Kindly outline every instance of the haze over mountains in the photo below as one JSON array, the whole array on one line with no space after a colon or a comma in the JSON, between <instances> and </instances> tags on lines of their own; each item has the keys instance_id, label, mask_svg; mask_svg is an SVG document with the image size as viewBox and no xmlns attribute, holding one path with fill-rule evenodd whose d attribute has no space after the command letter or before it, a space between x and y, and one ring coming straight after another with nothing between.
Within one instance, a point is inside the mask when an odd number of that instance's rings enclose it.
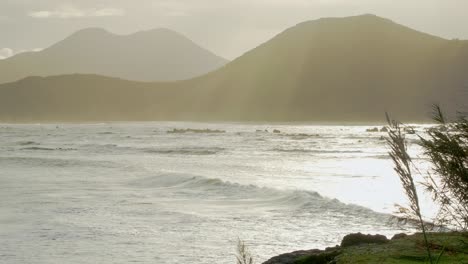
<instances>
[{"instance_id":1,"label":"haze over mountains","mask_svg":"<svg viewBox=\"0 0 468 264\"><path fill-rule=\"evenodd\" d=\"M44 76L79 73L84 74L95 74L139 81L168 81L188 79L201 75L216 69L226 64L226 60L197 45L187 38L173 31L166 29L157 29L139 32L126 36L116 35L99 28L87 28L79 31L50 47L39 52L22 53L4 60L0 60L0 83L11 82L30 76Z\"/></svg>"},{"instance_id":2,"label":"haze over mountains","mask_svg":"<svg viewBox=\"0 0 468 264\"><path fill-rule=\"evenodd\" d=\"M35 77L8 84L0 85L0 120L17 122L42 121L101 121L134 120L233 120L282 121L384 121L385 110L403 121L421 121L426 120L430 104L438 102L449 112L453 112L468 99L468 41L448 40L422 33L373 15L362 15L353 17L320 19L299 24L283 32L264 44L254 49L223 67L208 74L189 80L174 82L145 83L128 81L93 75L69 75L43 78Z\"/></svg>"}]
</instances>

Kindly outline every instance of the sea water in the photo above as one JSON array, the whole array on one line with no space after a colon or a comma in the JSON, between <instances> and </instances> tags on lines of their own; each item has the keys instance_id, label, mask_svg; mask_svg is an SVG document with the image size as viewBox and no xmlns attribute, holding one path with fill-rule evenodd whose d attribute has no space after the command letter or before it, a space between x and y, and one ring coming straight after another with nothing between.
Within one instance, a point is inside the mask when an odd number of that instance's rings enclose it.
<instances>
[{"instance_id":1,"label":"sea water","mask_svg":"<svg viewBox=\"0 0 468 264\"><path fill-rule=\"evenodd\" d=\"M277 254L301 249L322 248L338 244L343 236L351 232L378 233L390 236L396 233L413 231L412 227L396 225L389 214L395 210L395 204L405 205L406 201L397 176L393 171L384 132L366 133L367 126L343 126L299 124L269 124L160 122L156 123L55 124L16 125L0 123L0 263L45 263L49 264L76 263L235 263L235 247L239 238L245 241L259 263ZM223 129L226 133L167 133L174 129ZM422 155L415 136L409 136L410 152L417 159ZM422 131L428 126L416 126L416 131Z\"/></svg>"}]
</instances>

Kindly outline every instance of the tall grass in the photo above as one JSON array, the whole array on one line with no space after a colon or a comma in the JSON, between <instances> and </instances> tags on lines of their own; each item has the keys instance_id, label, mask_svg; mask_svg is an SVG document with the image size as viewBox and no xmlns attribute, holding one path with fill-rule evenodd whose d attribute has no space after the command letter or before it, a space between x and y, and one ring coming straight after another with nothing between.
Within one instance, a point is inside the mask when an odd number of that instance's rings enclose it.
<instances>
[{"instance_id":1,"label":"tall grass","mask_svg":"<svg viewBox=\"0 0 468 264\"><path fill-rule=\"evenodd\" d=\"M433 200L437 202L440 206L440 210L436 220L439 225L446 225L458 230L464 231L468 231L468 121L465 114L460 114L459 118L451 122L446 119L441 109L438 105L434 105L433 112L433 119L439 126L428 131L428 137L426 138L420 136L421 144L432 165L432 169L428 173L426 180L425 187L433 196Z\"/></svg>"},{"instance_id":2,"label":"tall grass","mask_svg":"<svg viewBox=\"0 0 468 264\"><path fill-rule=\"evenodd\" d=\"M387 120L390 127L388 131L389 138L387 139L390 150L389 154L393 161L394 165L394 169L399 176L401 182L406 195L409 201L409 215L418 220L423 235L428 257L431 264L433 263L429 244L427 236L425 223L422 217L418 194L417 191L413 175L412 166L413 162L407 151L407 145L404 133L400 123L392 120L391 121L387 113Z\"/></svg>"},{"instance_id":3,"label":"tall grass","mask_svg":"<svg viewBox=\"0 0 468 264\"><path fill-rule=\"evenodd\" d=\"M249 249L246 245L244 241L240 239L238 239L237 248L237 255L236 253L237 264L254 264L254 259Z\"/></svg>"}]
</instances>

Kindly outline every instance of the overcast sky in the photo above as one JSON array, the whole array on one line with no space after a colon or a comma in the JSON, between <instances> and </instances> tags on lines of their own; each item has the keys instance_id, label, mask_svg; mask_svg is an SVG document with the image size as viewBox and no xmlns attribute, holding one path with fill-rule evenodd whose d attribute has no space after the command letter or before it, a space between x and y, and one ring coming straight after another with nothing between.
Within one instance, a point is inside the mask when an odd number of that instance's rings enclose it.
<instances>
[{"instance_id":1,"label":"overcast sky","mask_svg":"<svg viewBox=\"0 0 468 264\"><path fill-rule=\"evenodd\" d=\"M0 59L21 51L47 47L80 29L88 27L101 27L118 34L126 34L138 31L161 27L170 28L185 35L197 43L223 57L232 59L266 41L283 30L300 22L331 16L347 16L370 13L389 18L397 22L422 31L447 38L468 39L468 0L0 0Z\"/></svg>"}]
</instances>

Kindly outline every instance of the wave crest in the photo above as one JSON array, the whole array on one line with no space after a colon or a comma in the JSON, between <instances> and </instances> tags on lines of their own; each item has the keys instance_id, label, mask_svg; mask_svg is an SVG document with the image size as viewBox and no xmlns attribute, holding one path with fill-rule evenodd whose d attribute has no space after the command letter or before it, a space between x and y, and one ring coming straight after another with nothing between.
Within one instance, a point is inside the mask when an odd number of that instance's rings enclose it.
<instances>
[{"instance_id":1,"label":"wave crest","mask_svg":"<svg viewBox=\"0 0 468 264\"><path fill-rule=\"evenodd\" d=\"M165 191L169 191L172 195L177 194L181 195L186 199L205 199L213 202L228 203L229 205L238 204L245 206L252 205L268 207L275 210L279 208L310 213L320 213L333 211L357 216L362 214L379 215L379 214L367 208L356 205L345 204L336 199L327 198L322 196L317 192L305 190L278 189L258 186L251 184L247 185L220 180L221 179L173 173L168 173L141 179L129 183L136 187L158 190L158 194Z\"/></svg>"}]
</instances>

